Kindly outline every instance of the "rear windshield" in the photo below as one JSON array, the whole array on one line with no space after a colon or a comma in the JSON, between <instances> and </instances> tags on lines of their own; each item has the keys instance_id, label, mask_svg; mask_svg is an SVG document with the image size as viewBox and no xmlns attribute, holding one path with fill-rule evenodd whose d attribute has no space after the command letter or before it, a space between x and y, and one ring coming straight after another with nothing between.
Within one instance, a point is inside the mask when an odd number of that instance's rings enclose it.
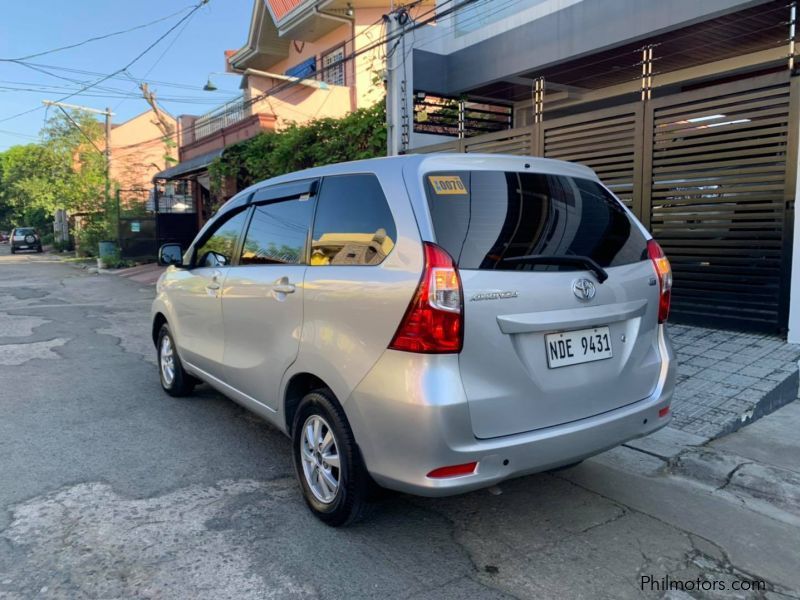
<instances>
[{"instance_id":1,"label":"rear windshield","mask_svg":"<svg viewBox=\"0 0 800 600\"><path fill-rule=\"evenodd\" d=\"M597 182L586 179L544 174L495 171L456 171L425 174L425 184L428 202L437 242L452 255L461 269L508 270L575 270L583 267L545 264L505 260L525 256L587 256L604 268L634 263L646 258L646 240L637 226L633 224L619 202Z\"/></svg>"},{"instance_id":2,"label":"rear windshield","mask_svg":"<svg viewBox=\"0 0 800 600\"><path fill-rule=\"evenodd\" d=\"M30 235L35 233L35 230L32 228L19 228L15 230L16 235Z\"/></svg>"}]
</instances>

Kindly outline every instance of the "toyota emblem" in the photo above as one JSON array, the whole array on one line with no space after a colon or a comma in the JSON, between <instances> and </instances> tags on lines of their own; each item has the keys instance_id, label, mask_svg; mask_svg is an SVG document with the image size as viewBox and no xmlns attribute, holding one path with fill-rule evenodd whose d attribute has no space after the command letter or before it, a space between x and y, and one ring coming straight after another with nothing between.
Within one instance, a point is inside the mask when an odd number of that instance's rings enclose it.
<instances>
[{"instance_id":1,"label":"toyota emblem","mask_svg":"<svg viewBox=\"0 0 800 600\"><path fill-rule=\"evenodd\" d=\"M572 282L572 291L579 300L586 301L592 300L595 296L596 290L594 283L587 279L581 278Z\"/></svg>"}]
</instances>

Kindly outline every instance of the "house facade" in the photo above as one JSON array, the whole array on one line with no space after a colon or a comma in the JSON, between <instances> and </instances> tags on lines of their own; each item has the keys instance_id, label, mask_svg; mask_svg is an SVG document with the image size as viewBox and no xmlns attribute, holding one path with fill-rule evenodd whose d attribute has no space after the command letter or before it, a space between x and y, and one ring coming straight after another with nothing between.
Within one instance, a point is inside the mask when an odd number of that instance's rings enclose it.
<instances>
[{"instance_id":1,"label":"house facade","mask_svg":"<svg viewBox=\"0 0 800 600\"><path fill-rule=\"evenodd\" d=\"M247 40L240 50L225 52L226 72L240 76L241 96L203 115L179 117L179 146L180 164L157 174L155 179L165 190L160 203L162 211L176 204L170 193L183 198L188 195L196 208L198 225L206 220L218 205L237 191L231 183L217 195L210 188L207 166L229 146L252 137L263 131L279 131L293 123L300 124L323 117L341 117L357 108L371 106L383 97L382 73L385 48L381 41L385 27L383 16L390 11L391 0L315 0L254 0Z\"/></svg>"},{"instance_id":2,"label":"house facade","mask_svg":"<svg viewBox=\"0 0 800 600\"><path fill-rule=\"evenodd\" d=\"M110 168L111 179L117 183L124 192L148 194L152 187L153 176L177 161L177 146L164 139L169 136L164 130L165 126L174 131L178 123L174 117L160 109L158 114L151 110L140 114L122 123L112 125L110 136L111 159Z\"/></svg>"},{"instance_id":3,"label":"house facade","mask_svg":"<svg viewBox=\"0 0 800 600\"><path fill-rule=\"evenodd\" d=\"M800 93L795 63L796 7L794 2L755 0L439 0L435 21L424 25L394 13L391 28L403 35L409 48L392 71L388 91L390 152L499 152L557 158L589 164L651 231L668 253L674 268L673 314L676 321L787 333L790 341L800 341L800 287L797 260L793 260L797 182Z\"/></svg>"}]
</instances>

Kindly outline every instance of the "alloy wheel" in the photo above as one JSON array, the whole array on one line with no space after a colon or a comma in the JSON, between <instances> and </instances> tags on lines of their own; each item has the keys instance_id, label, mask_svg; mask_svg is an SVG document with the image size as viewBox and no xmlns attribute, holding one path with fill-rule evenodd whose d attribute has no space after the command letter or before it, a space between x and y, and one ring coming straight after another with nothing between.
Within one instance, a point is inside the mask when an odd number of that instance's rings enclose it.
<instances>
[{"instance_id":1,"label":"alloy wheel","mask_svg":"<svg viewBox=\"0 0 800 600\"><path fill-rule=\"evenodd\" d=\"M162 338L160 350L160 363L162 379L166 387L172 386L175 376L174 352L170 336L165 334Z\"/></svg>"},{"instance_id":2,"label":"alloy wheel","mask_svg":"<svg viewBox=\"0 0 800 600\"><path fill-rule=\"evenodd\" d=\"M317 500L325 504L330 504L336 497L340 483L340 459L334 434L330 426L324 418L316 414L308 417L303 426L303 434L300 440L300 454L304 476L309 488Z\"/></svg>"}]
</instances>

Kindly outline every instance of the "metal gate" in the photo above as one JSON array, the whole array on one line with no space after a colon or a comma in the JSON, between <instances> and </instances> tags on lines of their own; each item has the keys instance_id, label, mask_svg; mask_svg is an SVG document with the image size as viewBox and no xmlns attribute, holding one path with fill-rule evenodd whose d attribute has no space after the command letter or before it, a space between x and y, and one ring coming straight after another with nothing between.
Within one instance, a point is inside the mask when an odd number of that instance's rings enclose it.
<instances>
[{"instance_id":1,"label":"metal gate","mask_svg":"<svg viewBox=\"0 0 800 600\"><path fill-rule=\"evenodd\" d=\"M797 160L797 100L796 85L783 73L656 99L649 103L645 128L650 134L645 153L645 185L643 189L643 219L669 255L674 271L673 311L680 320L771 331L786 329L788 314L792 230Z\"/></svg>"},{"instance_id":2,"label":"metal gate","mask_svg":"<svg viewBox=\"0 0 800 600\"><path fill-rule=\"evenodd\" d=\"M674 94L656 99L549 119L534 125L421 148L414 151L502 152L521 155L530 154L587 164L632 209L663 246L672 263L674 272L672 319L679 321L772 332L785 331L787 326L797 161L800 78L790 78L786 71Z\"/></svg>"},{"instance_id":3,"label":"metal gate","mask_svg":"<svg viewBox=\"0 0 800 600\"><path fill-rule=\"evenodd\" d=\"M560 118L544 122L540 132L542 153L545 157L581 163L591 167L611 190L637 214L641 214L641 195L643 128L643 104L637 103Z\"/></svg>"}]
</instances>

